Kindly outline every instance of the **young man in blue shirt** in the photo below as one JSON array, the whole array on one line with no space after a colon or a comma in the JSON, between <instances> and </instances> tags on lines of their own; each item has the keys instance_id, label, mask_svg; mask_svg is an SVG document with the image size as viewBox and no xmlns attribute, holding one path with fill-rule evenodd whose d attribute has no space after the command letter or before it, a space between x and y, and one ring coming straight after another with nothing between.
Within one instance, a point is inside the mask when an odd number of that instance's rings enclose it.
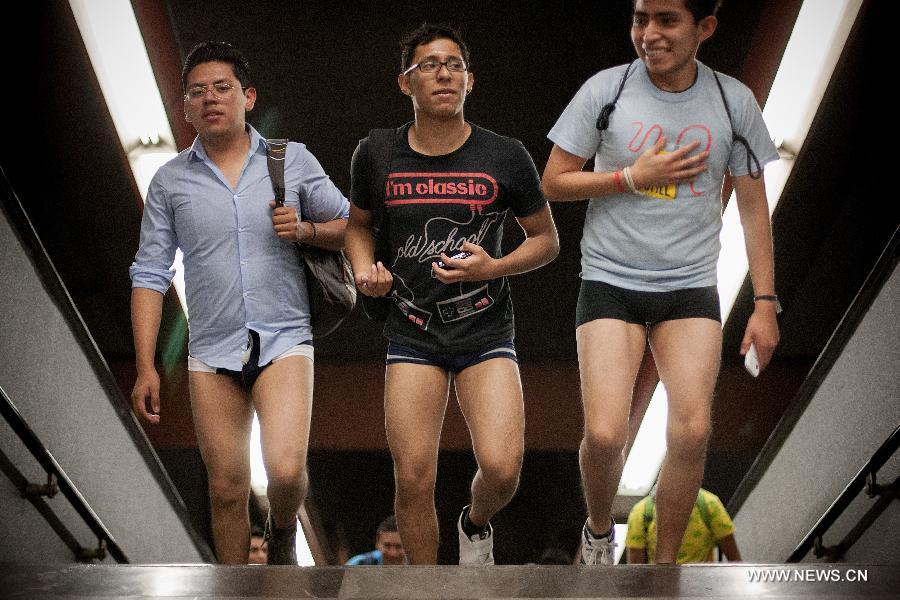
<instances>
[{"instance_id":1,"label":"young man in blue shirt","mask_svg":"<svg viewBox=\"0 0 900 600\"><path fill-rule=\"evenodd\" d=\"M225 42L205 42L189 53L182 74L185 118L198 130L194 143L158 171L150 185L144 209L139 250L130 271L133 283L132 316L138 375L131 397L135 412L149 424L160 422L159 378L154 363L163 296L171 283L176 249L182 250L190 332L188 365L192 412L198 443L208 472L215 551L221 563L243 564L247 562L249 538L248 498L250 475L248 448L253 412L259 416L270 508L268 524L269 564L295 564L296 515L307 490L306 457L309 433L313 382L312 339L306 286L292 241L333 249L341 248L349 204L303 144L289 143L285 160L286 206L274 209L274 193L268 172L265 140L244 119L257 99L244 55Z\"/></svg>"},{"instance_id":2,"label":"young man in blue shirt","mask_svg":"<svg viewBox=\"0 0 900 600\"><path fill-rule=\"evenodd\" d=\"M406 557L394 514L390 515L379 524L376 533L376 550L352 556L345 564L349 566L398 566L407 564Z\"/></svg>"}]
</instances>

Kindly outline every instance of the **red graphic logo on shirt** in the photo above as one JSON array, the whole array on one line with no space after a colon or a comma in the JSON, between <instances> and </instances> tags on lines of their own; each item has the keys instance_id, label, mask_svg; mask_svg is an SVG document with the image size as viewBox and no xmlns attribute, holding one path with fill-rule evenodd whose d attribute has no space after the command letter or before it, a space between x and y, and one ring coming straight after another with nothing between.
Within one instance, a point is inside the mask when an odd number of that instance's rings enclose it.
<instances>
[{"instance_id":1,"label":"red graphic logo on shirt","mask_svg":"<svg viewBox=\"0 0 900 600\"><path fill-rule=\"evenodd\" d=\"M415 173L390 173L385 184L385 206L395 206L409 204L464 204L479 212L497 198L499 187L495 179L486 173L413 172Z\"/></svg>"},{"instance_id":2,"label":"red graphic logo on shirt","mask_svg":"<svg viewBox=\"0 0 900 600\"><path fill-rule=\"evenodd\" d=\"M710 129L705 124L692 124L681 130L676 139L674 148L678 148L696 141L701 142L696 152L709 151L712 144L712 135ZM660 124L653 124L647 129L642 138L638 139L644 131L645 124L641 121L635 121L631 124L637 126L636 132L628 145L628 149L636 154L642 152L648 147L656 143L663 134L663 130ZM646 195L669 200L675 200L674 191L676 187L673 183L660 187L666 191L653 192ZM689 183L692 196L702 196L706 191L695 189L696 181ZM656 136L651 140L651 135L656 131Z\"/></svg>"}]
</instances>

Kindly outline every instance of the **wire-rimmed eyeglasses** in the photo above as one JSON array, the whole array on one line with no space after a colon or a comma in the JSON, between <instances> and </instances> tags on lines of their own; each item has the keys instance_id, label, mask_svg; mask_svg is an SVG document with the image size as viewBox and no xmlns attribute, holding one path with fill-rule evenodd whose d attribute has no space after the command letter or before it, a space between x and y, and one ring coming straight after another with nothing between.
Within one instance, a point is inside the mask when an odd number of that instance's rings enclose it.
<instances>
[{"instance_id":1,"label":"wire-rimmed eyeglasses","mask_svg":"<svg viewBox=\"0 0 900 600\"><path fill-rule=\"evenodd\" d=\"M224 100L230 97L234 92L234 90L239 88L243 93L248 87L237 86L227 82L217 82L209 85L197 85L189 87L185 94L185 99L194 102L199 101L206 97L207 93L211 91L214 97L219 100Z\"/></svg>"}]
</instances>

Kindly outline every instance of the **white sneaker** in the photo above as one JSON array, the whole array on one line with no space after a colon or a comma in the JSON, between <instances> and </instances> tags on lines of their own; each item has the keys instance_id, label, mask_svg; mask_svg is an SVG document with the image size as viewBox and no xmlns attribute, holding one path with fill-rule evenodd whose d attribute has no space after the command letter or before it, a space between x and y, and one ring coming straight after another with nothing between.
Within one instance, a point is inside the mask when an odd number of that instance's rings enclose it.
<instances>
[{"instance_id":1,"label":"white sneaker","mask_svg":"<svg viewBox=\"0 0 900 600\"><path fill-rule=\"evenodd\" d=\"M614 565L614 549L616 545L614 541L615 531L615 523L611 518L611 525L610 532L606 537L596 538L592 535L588 528L586 521L582 532L582 537L580 565Z\"/></svg>"},{"instance_id":2,"label":"white sneaker","mask_svg":"<svg viewBox=\"0 0 900 600\"><path fill-rule=\"evenodd\" d=\"M493 534L492 527L489 522L483 532L470 537L464 532L462 524L464 516L466 515L470 506L466 506L462 511L457 523L459 542L459 565L481 566L490 565L494 565L493 548Z\"/></svg>"}]
</instances>

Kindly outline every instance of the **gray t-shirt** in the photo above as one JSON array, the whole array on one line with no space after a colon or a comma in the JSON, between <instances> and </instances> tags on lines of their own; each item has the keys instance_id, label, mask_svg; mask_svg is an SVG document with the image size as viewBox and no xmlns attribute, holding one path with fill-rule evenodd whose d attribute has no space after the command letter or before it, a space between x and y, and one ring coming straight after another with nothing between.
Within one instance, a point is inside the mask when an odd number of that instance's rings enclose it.
<instances>
[{"instance_id":1,"label":"gray t-shirt","mask_svg":"<svg viewBox=\"0 0 900 600\"><path fill-rule=\"evenodd\" d=\"M733 141L731 125L712 70L698 62L698 80L686 91L675 93L660 90L651 82L643 62L635 61L603 137L594 125L602 107L612 101L628 64L598 72L582 86L547 136L561 149L586 159L595 156L595 172L613 172L630 165L662 135L666 137L665 151L673 151L696 140L700 141L699 151L710 149L707 168L692 184L669 185L637 195L627 191L591 199L587 211L581 245L583 279L601 281L631 290L660 291L715 285L721 223L721 187L726 167L734 177L748 174L746 149ZM750 89L733 78L719 74L731 110L735 131L746 138L762 166L779 158Z\"/></svg>"}]
</instances>

